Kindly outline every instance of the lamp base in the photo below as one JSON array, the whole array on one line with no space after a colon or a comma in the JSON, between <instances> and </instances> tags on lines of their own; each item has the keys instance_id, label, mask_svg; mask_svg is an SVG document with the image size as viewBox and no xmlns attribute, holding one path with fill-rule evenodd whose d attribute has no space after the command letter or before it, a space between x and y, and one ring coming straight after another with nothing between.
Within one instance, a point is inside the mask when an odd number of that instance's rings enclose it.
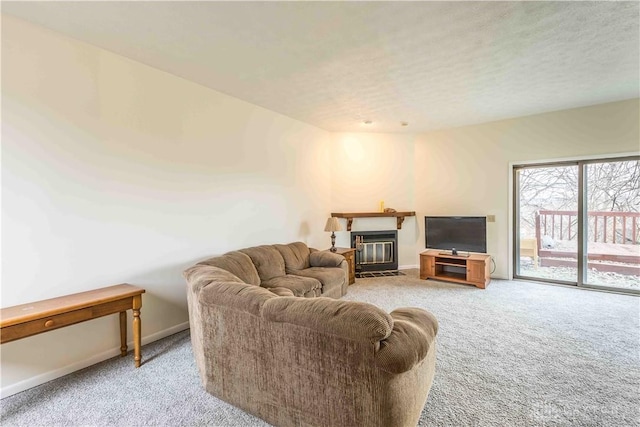
<instances>
[{"instance_id":1,"label":"lamp base","mask_svg":"<svg viewBox=\"0 0 640 427\"><path fill-rule=\"evenodd\" d=\"M335 234L336 233L332 232L331 237L331 243L332 245L330 249L331 252L336 252L337 250L337 248L335 246Z\"/></svg>"}]
</instances>

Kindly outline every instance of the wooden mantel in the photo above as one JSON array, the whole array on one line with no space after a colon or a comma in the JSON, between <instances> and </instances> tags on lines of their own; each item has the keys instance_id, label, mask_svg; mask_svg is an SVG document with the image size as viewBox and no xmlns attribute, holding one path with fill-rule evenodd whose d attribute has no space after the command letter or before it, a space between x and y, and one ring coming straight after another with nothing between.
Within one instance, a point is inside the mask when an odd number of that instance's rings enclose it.
<instances>
[{"instance_id":1,"label":"wooden mantel","mask_svg":"<svg viewBox=\"0 0 640 427\"><path fill-rule=\"evenodd\" d=\"M403 212L369 212L347 213L331 213L331 217L343 218L347 218L347 231L351 231L353 219L355 218L376 217L396 217L397 221L397 229L401 229L405 217L410 216L415 216L415 211L405 211Z\"/></svg>"}]
</instances>

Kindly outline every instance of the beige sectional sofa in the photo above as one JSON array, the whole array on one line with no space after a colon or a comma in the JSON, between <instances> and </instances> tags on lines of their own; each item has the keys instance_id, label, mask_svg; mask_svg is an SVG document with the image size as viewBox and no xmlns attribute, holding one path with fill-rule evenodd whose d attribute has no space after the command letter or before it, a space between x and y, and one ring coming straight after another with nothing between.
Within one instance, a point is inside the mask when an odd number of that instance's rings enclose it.
<instances>
[{"instance_id":1,"label":"beige sectional sofa","mask_svg":"<svg viewBox=\"0 0 640 427\"><path fill-rule=\"evenodd\" d=\"M275 289L276 293L287 294L283 289L289 289L294 296L309 297L323 296L335 298L339 298L346 294L348 285L348 266L343 256L326 251L318 251L309 247L302 241L289 244L264 245L230 252L221 256L210 258L198 264L218 267L230 272L248 284L257 285L269 289Z\"/></svg>"},{"instance_id":2,"label":"beige sectional sofa","mask_svg":"<svg viewBox=\"0 0 640 427\"><path fill-rule=\"evenodd\" d=\"M415 426L426 401L434 377L437 321L429 312L414 308L401 308L388 313L370 304L322 297L308 298L317 295L344 293L345 288L338 288L332 273L325 273L318 264L337 264L332 269L343 270L335 254L310 251L308 260L301 244L243 249L205 261L186 270L191 336L194 354L202 382L209 393L277 426ZM320 287L307 281L293 283L297 277L311 278L321 283ZM272 248L283 255L284 268ZM251 260L255 270L247 266L247 257Z\"/></svg>"}]
</instances>

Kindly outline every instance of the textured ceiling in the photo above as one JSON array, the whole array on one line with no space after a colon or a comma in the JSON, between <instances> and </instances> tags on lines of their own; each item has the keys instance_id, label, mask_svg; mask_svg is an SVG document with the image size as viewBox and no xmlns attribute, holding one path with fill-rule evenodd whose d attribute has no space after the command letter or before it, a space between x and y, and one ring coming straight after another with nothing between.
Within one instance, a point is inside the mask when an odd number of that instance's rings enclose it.
<instances>
[{"instance_id":1,"label":"textured ceiling","mask_svg":"<svg viewBox=\"0 0 640 427\"><path fill-rule=\"evenodd\" d=\"M640 71L640 8L636 2L174 2L2 2L2 11L233 96L331 131L416 132L471 124L639 97ZM373 125L362 125L363 120L373 120Z\"/></svg>"}]
</instances>

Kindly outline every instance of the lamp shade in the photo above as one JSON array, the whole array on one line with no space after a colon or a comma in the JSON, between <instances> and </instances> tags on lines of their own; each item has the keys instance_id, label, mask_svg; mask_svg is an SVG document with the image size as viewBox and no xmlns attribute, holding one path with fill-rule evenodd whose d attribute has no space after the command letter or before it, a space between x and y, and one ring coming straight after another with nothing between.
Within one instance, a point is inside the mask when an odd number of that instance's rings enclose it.
<instances>
[{"instance_id":1,"label":"lamp shade","mask_svg":"<svg viewBox=\"0 0 640 427\"><path fill-rule=\"evenodd\" d=\"M331 217L327 219L327 220L324 231L328 232L341 231L342 231L341 225L336 217Z\"/></svg>"}]
</instances>

